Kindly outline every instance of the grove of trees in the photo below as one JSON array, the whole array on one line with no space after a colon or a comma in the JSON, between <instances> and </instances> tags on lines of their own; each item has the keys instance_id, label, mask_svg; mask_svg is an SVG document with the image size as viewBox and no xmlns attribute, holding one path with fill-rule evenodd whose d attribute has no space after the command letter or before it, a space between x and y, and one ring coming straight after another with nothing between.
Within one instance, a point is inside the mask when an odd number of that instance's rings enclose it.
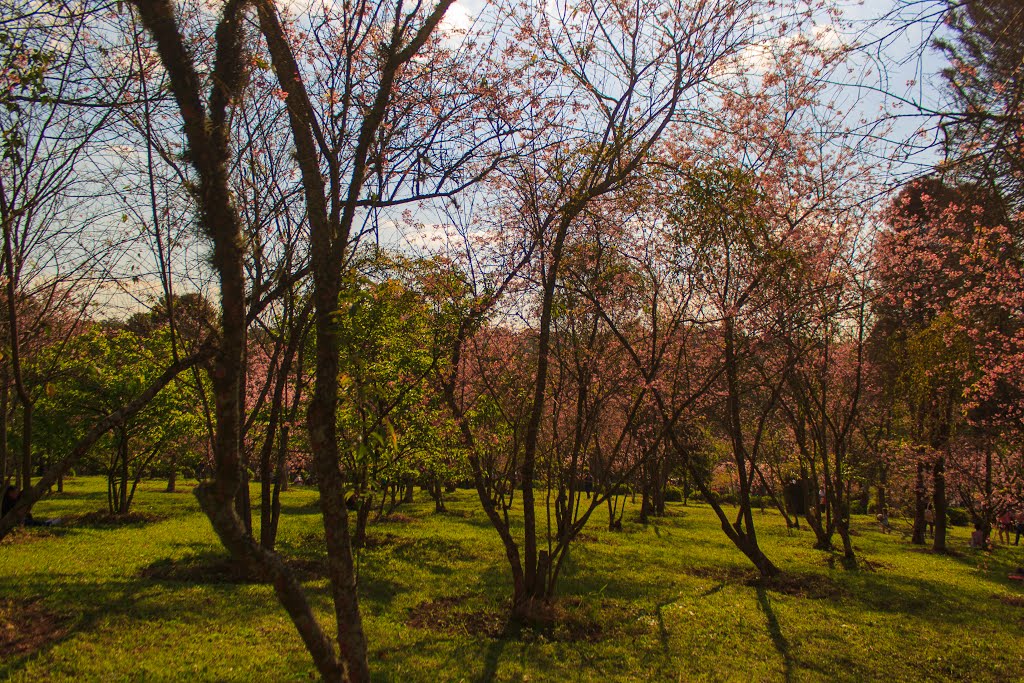
<instances>
[{"instance_id":1,"label":"grove of trees","mask_svg":"<svg viewBox=\"0 0 1024 683\"><path fill-rule=\"evenodd\" d=\"M440 514L453 487L472 488L505 553L513 618L529 620L559 596L559 578L570 549L588 522L620 530L627 508L643 522L665 512L665 501L700 499L712 508L726 537L766 581L781 572L758 541L758 508L776 507L789 525L813 529L815 547L857 567L850 515L883 514L918 542L943 552L954 507L988 534L999 515L1024 503L1024 19L1015 0L936 0L908 18L897 8L861 32L831 4L801 0L496 0L468 13L454 1L354 0L306 5L265 0L63 0L51 3L0 0L0 310L0 479L25 493L0 523L1 538L73 470L107 476L109 514L128 515L140 480L163 476L171 492L186 478L225 550L247 571L267 577L326 680L369 681L356 558L369 526L424 490ZM298 478L318 489L333 623L316 616L308 590L276 550L281 491ZM918 49L940 63L929 105L894 90L882 46L914 28L931 37ZM883 98L881 113L858 100L864 91Z\"/></svg>"}]
</instances>

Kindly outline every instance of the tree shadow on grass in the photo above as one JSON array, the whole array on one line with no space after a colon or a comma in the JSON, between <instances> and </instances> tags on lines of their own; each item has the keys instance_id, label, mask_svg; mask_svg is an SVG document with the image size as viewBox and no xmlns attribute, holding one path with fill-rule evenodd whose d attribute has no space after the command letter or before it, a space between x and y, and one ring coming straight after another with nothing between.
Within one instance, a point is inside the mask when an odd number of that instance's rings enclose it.
<instances>
[{"instance_id":1,"label":"tree shadow on grass","mask_svg":"<svg viewBox=\"0 0 1024 683\"><path fill-rule=\"evenodd\" d=\"M83 530L100 530L134 528L139 528L165 521L170 518L171 515L146 512L133 512L123 515L115 515L106 510L97 510L92 512L71 514L52 519L49 523L39 526L18 526L0 541L0 545L17 545L77 535Z\"/></svg>"},{"instance_id":2,"label":"tree shadow on grass","mask_svg":"<svg viewBox=\"0 0 1024 683\"><path fill-rule=\"evenodd\" d=\"M492 641L488 646L484 658L484 668L478 680L481 683L492 683L495 679L499 663L508 639L503 638Z\"/></svg>"},{"instance_id":3,"label":"tree shadow on grass","mask_svg":"<svg viewBox=\"0 0 1024 683\"><path fill-rule=\"evenodd\" d=\"M123 514L114 514L106 510L97 510L93 512L71 515L61 518L55 529L62 526L101 529L137 528L165 521L171 517L167 514L138 511L134 511Z\"/></svg>"},{"instance_id":4,"label":"tree shadow on grass","mask_svg":"<svg viewBox=\"0 0 1024 683\"><path fill-rule=\"evenodd\" d=\"M154 561L140 570L139 574L141 578L157 581L193 584L270 584L274 581L269 574L252 568L221 551L206 551L178 558L165 558ZM280 557L299 580L306 582L327 578L326 558L305 558L289 556Z\"/></svg>"},{"instance_id":5,"label":"tree shadow on grass","mask_svg":"<svg viewBox=\"0 0 1024 683\"><path fill-rule=\"evenodd\" d=\"M437 576L446 577L453 575L459 563L477 559L477 555L468 551L461 542L437 537L413 538L393 537L393 543L372 548L366 557L366 562L373 562L373 556L379 553L389 555L391 559L413 566L418 570L425 570Z\"/></svg>"},{"instance_id":6,"label":"tree shadow on grass","mask_svg":"<svg viewBox=\"0 0 1024 683\"><path fill-rule=\"evenodd\" d=\"M365 609L372 607L375 614L380 615L386 613L398 595L406 591L407 587L388 578L367 572L361 572L358 581L358 587L359 597Z\"/></svg>"},{"instance_id":7,"label":"tree shadow on grass","mask_svg":"<svg viewBox=\"0 0 1024 683\"><path fill-rule=\"evenodd\" d=\"M1024 566L1024 552L1014 552L1020 551L1020 547L1011 547L1003 546L993 551L987 551L957 545L952 547L949 552L937 554L927 549L923 549L919 552L945 557L957 563L976 571L978 577L999 587L1014 589L1014 592L1024 592L1024 586L1021 582L1009 579L1010 574L1018 573L1018 569Z\"/></svg>"},{"instance_id":8,"label":"tree shadow on grass","mask_svg":"<svg viewBox=\"0 0 1024 683\"><path fill-rule=\"evenodd\" d=\"M282 518L293 515L302 516L315 515L319 515L321 511L318 498L314 500L300 504L294 503L281 503L280 514ZM254 514L258 513L258 506L254 506Z\"/></svg>"},{"instance_id":9,"label":"tree shadow on grass","mask_svg":"<svg viewBox=\"0 0 1024 683\"><path fill-rule=\"evenodd\" d=\"M38 642L36 647L29 651L0 659L0 679L8 679L23 669L34 658L80 633L101 629L104 622L128 619L134 622L168 623L185 621L205 625L215 609L212 605L205 611L185 594L176 595L159 589L151 582L140 580L108 580L98 583L91 577L74 574L46 573L18 577L18 582L0 581L0 595L20 596L21 601L37 603L61 623L61 628L52 638ZM240 602L226 598L224 604L237 611L241 610ZM245 601L247 610L257 606L251 601ZM227 587L225 592L234 592L234 587ZM218 612L218 617L232 618Z\"/></svg>"},{"instance_id":10,"label":"tree shadow on grass","mask_svg":"<svg viewBox=\"0 0 1024 683\"><path fill-rule=\"evenodd\" d=\"M758 605L766 618L768 632L774 647L783 659L784 679L787 683L792 680L793 662L790 652L790 646L782 631L775 613L772 607L768 592L762 585L756 588Z\"/></svg>"}]
</instances>

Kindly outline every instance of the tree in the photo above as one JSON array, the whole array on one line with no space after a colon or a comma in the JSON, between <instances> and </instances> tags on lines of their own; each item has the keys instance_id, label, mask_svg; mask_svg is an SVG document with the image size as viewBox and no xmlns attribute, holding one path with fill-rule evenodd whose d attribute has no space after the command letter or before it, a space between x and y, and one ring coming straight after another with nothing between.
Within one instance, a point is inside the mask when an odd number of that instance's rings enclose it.
<instances>
[{"instance_id":1,"label":"tree","mask_svg":"<svg viewBox=\"0 0 1024 683\"><path fill-rule=\"evenodd\" d=\"M92 327L65 344L48 348L48 353L59 357L51 361L60 368L39 403L44 443L54 452L64 452L96 420L128 402L154 380L171 361L169 333L165 330L145 337L111 327ZM108 506L111 514L128 515L138 482L151 471L160 458L189 440L189 436L201 428L192 409L195 403L188 386L178 381L171 383L143 410L116 426L104 445L107 453L102 465L108 477Z\"/></svg>"},{"instance_id":2,"label":"tree","mask_svg":"<svg viewBox=\"0 0 1024 683\"><path fill-rule=\"evenodd\" d=\"M525 617L553 595L558 563L544 547L538 529L535 485L543 481L544 421L550 407L559 292L574 235L596 216L600 202L626 189L646 166L661 136L689 104L695 106L711 87L713 70L742 49L755 29L755 3L645 4L629 7L601 0L568 7L539 7L524 16L512 15L518 42L506 52L510 71L527 73L545 86L530 101L528 128L520 155L502 171L495 224L508 245L522 245L530 266L524 270L530 297L528 324L535 330L536 341L530 343L525 426L517 444L514 486L520 490L524 522L521 549L497 503L493 483L474 439L466 405L460 405L458 379L467 336L480 321L463 326L457 338L445 391L454 416L460 422L481 503L504 546L513 582L513 615ZM555 544L560 555L574 534Z\"/></svg>"},{"instance_id":3,"label":"tree","mask_svg":"<svg viewBox=\"0 0 1024 683\"><path fill-rule=\"evenodd\" d=\"M941 119L946 158L942 166L958 178L981 185L997 203L991 210L998 210L1018 246L1022 244L1019 212L1024 210L1024 59L1024 23L1018 3L1008 0L977 0L969 2L946 2L946 23L952 35L936 40L936 46L950 63L942 73L948 105Z\"/></svg>"},{"instance_id":4,"label":"tree","mask_svg":"<svg viewBox=\"0 0 1024 683\"><path fill-rule=\"evenodd\" d=\"M989 192L975 186L950 186L934 177L910 185L896 197L889 215L891 229L879 242L876 253L876 276L883 290L876 308L880 327L888 333L887 366L899 382L904 418L903 433L919 455L919 468L930 467L936 520L935 550L945 549L946 463L958 433L964 429L987 430L1018 426L1022 392L1014 369L1021 363L1019 300L1021 268L1017 249L1002 221L1002 209ZM915 540L923 543L924 486L917 485Z\"/></svg>"},{"instance_id":5,"label":"tree","mask_svg":"<svg viewBox=\"0 0 1024 683\"><path fill-rule=\"evenodd\" d=\"M20 459L19 482L24 489L31 485L33 466L33 427L39 382L30 383L23 370L45 335L58 332L44 329L56 315L71 322L82 317L97 288L95 274L110 268L121 250L113 244L101 249L97 226L109 211L97 197L97 175L89 157L104 141L111 116L109 107L75 107L70 100L99 105L103 91L93 77L102 73L102 54L84 37L93 13L64 7L47 13L28 3L4 2L4 22L0 30L0 78L4 93L0 98L0 237L5 347L1 392L11 392L20 410ZM112 78L107 83L115 91L123 88L127 78ZM73 333L73 323L62 326L64 334ZM58 51L51 47L59 42L63 47Z\"/></svg>"},{"instance_id":6,"label":"tree","mask_svg":"<svg viewBox=\"0 0 1024 683\"><path fill-rule=\"evenodd\" d=\"M161 0L140 0L134 4L153 39L183 121L190 162L196 177L194 193L203 232L212 245L212 262L220 281L220 331L216 361L212 370L216 423L215 478L195 492L223 543L237 559L272 576L280 600L290 614L323 678L367 681L366 643L359 613L337 434L336 413L340 364L338 331L335 326L344 268L361 233L355 222L363 207L408 201L397 193L415 176L413 195L421 196L424 176L432 179L435 196L456 190L480 175L468 165L478 157L478 145L436 164L428 163L427 150L450 151L464 142L438 136L440 130L454 130L458 118L434 109L447 92L464 118L476 112L477 91L440 77L463 65L431 37L452 0L444 1L432 8L394 6L392 11L362 2L341 12L326 7L314 22L318 39L341 47L342 61L332 53L300 55L301 42L270 1L228 2L213 30L213 69L208 85L202 78L173 5ZM309 226L316 348L314 385L309 405L308 422L325 532L340 659L313 613L297 580L276 554L256 546L236 513L234 500L244 479L241 450L245 343L247 324L242 222L230 187L231 137L229 113L242 91L250 67L245 19L249 7L255 9L288 115ZM303 71L306 58L325 64L326 71ZM370 197L364 195L369 177L378 181ZM429 42L430 52L414 61ZM352 78L355 71L372 78ZM381 134L402 131L393 137Z\"/></svg>"}]
</instances>

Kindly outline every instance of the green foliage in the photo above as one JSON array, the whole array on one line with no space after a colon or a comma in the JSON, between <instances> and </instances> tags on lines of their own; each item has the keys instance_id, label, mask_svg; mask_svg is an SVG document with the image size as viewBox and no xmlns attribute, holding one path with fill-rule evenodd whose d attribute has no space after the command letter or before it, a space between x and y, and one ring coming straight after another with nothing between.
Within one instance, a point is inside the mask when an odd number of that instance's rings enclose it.
<instances>
[{"instance_id":1,"label":"green foliage","mask_svg":"<svg viewBox=\"0 0 1024 683\"><path fill-rule=\"evenodd\" d=\"M165 329L156 329L148 337L112 327L93 326L64 344L46 349L37 362L56 369L53 380L37 403L36 442L39 447L59 457L66 453L98 419L120 408L138 395L157 378L172 361L169 332ZM173 449L182 462L204 432L192 387L184 375L166 387L141 411L120 429L112 432L95 447L84 467L88 470L105 472L112 478L118 475L124 453L119 453L119 439L126 439L132 478L142 475Z\"/></svg>"},{"instance_id":2,"label":"green foliage","mask_svg":"<svg viewBox=\"0 0 1024 683\"><path fill-rule=\"evenodd\" d=\"M971 520L968 511L962 508L950 507L947 510L947 516L948 524L955 526L960 526L965 527L969 525Z\"/></svg>"},{"instance_id":3,"label":"green foliage","mask_svg":"<svg viewBox=\"0 0 1024 683\"><path fill-rule=\"evenodd\" d=\"M438 396L428 390L428 380L437 367L439 350L435 342L437 322L424 294L416 288L415 264L394 255L376 251L358 273L352 273L339 305L344 314L337 317L342 346L341 401L338 414L339 428L350 448L345 455L347 471L357 480L352 483L358 488L431 477L447 482L464 476L465 458L453 457L454 427Z\"/></svg>"},{"instance_id":4,"label":"green foliage","mask_svg":"<svg viewBox=\"0 0 1024 683\"><path fill-rule=\"evenodd\" d=\"M21 161L21 149L25 144L20 129L20 116L23 106L19 98L34 99L44 98L46 94L45 76L52 59L51 55L41 50L27 46L0 25L0 110L3 114L0 118L0 159L17 162Z\"/></svg>"}]
</instances>

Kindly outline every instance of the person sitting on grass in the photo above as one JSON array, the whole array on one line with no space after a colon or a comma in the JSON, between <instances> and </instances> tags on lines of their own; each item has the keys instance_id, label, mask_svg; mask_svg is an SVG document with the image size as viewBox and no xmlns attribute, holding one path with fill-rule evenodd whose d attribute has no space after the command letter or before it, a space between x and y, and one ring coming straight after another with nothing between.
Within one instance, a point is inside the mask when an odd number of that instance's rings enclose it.
<instances>
[{"instance_id":1,"label":"person sitting on grass","mask_svg":"<svg viewBox=\"0 0 1024 683\"><path fill-rule=\"evenodd\" d=\"M8 485L4 491L2 503L2 507L0 507L0 517L6 516L8 512L14 509L21 497L23 492L13 485ZM61 522L61 518L49 519L40 521L35 519L29 510L26 510L19 522L26 526L52 526L57 525Z\"/></svg>"},{"instance_id":2,"label":"person sitting on grass","mask_svg":"<svg viewBox=\"0 0 1024 683\"><path fill-rule=\"evenodd\" d=\"M969 543L969 547L974 548L987 550L991 549L983 528L980 523L975 523L975 529L971 536Z\"/></svg>"}]
</instances>

